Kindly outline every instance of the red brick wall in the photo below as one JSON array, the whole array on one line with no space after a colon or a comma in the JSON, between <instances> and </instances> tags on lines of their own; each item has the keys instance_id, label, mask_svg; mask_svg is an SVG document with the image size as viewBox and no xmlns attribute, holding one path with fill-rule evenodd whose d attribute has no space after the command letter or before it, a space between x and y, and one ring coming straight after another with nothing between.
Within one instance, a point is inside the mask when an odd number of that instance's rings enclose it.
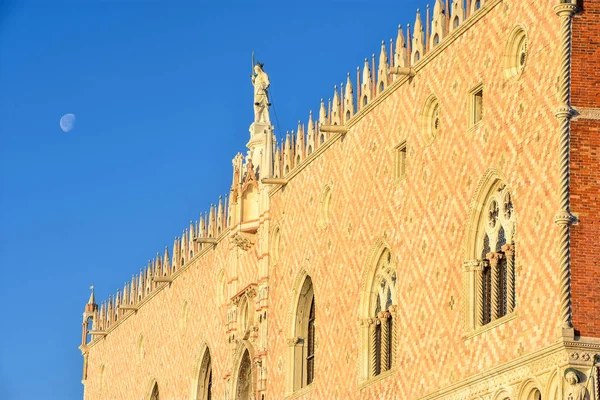
<instances>
[{"instance_id":1,"label":"red brick wall","mask_svg":"<svg viewBox=\"0 0 600 400\"><path fill-rule=\"evenodd\" d=\"M572 230L572 279L573 301L573 320L575 328L583 336L593 336L600 337L600 263L599 259L600 249L600 120L587 118L585 112L581 117L572 122L571 160L572 164L572 210L579 216L579 222ZM573 31L572 104L576 109L587 108L600 108L600 0L585 0L578 2L583 11L574 18Z\"/></svg>"}]
</instances>

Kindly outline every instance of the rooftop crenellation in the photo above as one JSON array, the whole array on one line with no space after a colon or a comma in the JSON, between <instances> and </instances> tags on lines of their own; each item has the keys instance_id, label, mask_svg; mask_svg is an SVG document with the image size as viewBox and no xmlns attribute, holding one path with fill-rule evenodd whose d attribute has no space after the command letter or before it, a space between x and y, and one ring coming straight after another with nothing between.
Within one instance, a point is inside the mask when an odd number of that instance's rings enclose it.
<instances>
[{"instance_id":1,"label":"rooftop crenellation","mask_svg":"<svg viewBox=\"0 0 600 400\"><path fill-rule=\"evenodd\" d=\"M140 303L153 292L156 288L169 282L172 276L204 249L213 245L212 241L229 227L229 213L228 196L219 198L218 204L210 206L209 212L200 215L198 221L189 221L189 226L184 229L181 236L175 237L170 251L167 245L162 255L158 253L136 274L132 276L131 280L125 283L122 289L117 289L115 294L110 296L98 306L95 302L93 290L85 310L93 314L93 331L103 332L119 320L127 312L135 311Z\"/></svg>"},{"instance_id":2,"label":"rooftop crenellation","mask_svg":"<svg viewBox=\"0 0 600 400\"><path fill-rule=\"evenodd\" d=\"M306 125L299 121L297 130L289 132L281 139L275 151L273 172L275 177L283 178L308 156L328 139L333 126L344 125L363 110L389 87L393 83L401 78L414 76L414 67L447 38L455 30L487 3L485 0L444 0L436 0L432 8L428 5L426 9L425 25L422 20L421 9L417 9L414 25L406 24L406 30L399 24L396 39L389 38L389 46L382 40L378 57L374 52L370 58L365 58L362 66L357 66L355 82L353 82L349 71L347 74L346 84L334 85L332 97L327 100L321 99L317 121L313 120L311 111Z\"/></svg>"},{"instance_id":3,"label":"rooftop crenellation","mask_svg":"<svg viewBox=\"0 0 600 400\"><path fill-rule=\"evenodd\" d=\"M276 178L284 178L322 145L336 132L364 110L397 80L415 76L414 66L418 64L453 32L491 0L436 0L432 9L427 5L424 25L421 14L421 9L417 9L414 25L407 24L405 29L399 24L395 40L389 38L389 46L382 40L378 56L374 53L357 67L354 83L351 72L347 73L346 82L334 85L332 97L326 100L321 97L317 119L310 110L306 125L299 120L297 130L287 131L284 137L273 143L272 176ZM207 246L212 246L219 235L228 228L231 222L229 208L231 200L220 198L217 205L211 205L208 213L201 215L198 221L190 223L180 236L175 238L170 252L167 246L162 256L158 254L136 275L120 289L97 307L94 330L103 331L116 322L123 312L133 309L158 287L169 281L170 277ZM237 195L237 187L242 181L240 171L252 168L250 158L237 154L233 161L234 172L231 198Z\"/></svg>"}]
</instances>

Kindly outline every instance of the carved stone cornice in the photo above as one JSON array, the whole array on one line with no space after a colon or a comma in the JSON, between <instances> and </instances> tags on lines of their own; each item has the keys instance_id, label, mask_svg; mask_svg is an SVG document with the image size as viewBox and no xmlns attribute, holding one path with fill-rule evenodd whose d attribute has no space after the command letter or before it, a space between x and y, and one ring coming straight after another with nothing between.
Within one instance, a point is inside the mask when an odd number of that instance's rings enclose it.
<instances>
[{"instance_id":1,"label":"carved stone cornice","mask_svg":"<svg viewBox=\"0 0 600 400\"><path fill-rule=\"evenodd\" d=\"M256 287L255 285L252 285L247 288L245 293L248 298L254 298L256 295L257 294Z\"/></svg>"},{"instance_id":2,"label":"carved stone cornice","mask_svg":"<svg viewBox=\"0 0 600 400\"><path fill-rule=\"evenodd\" d=\"M255 297L257 293L257 284L253 283L247 286L239 292L231 299L232 303L236 306L238 306L244 296L245 296L250 299L251 299Z\"/></svg>"},{"instance_id":3,"label":"carved stone cornice","mask_svg":"<svg viewBox=\"0 0 600 400\"><path fill-rule=\"evenodd\" d=\"M239 295L241 296L237 296L233 298L232 299L231 301L234 306L238 306L241 301L241 300L243 296Z\"/></svg>"}]
</instances>

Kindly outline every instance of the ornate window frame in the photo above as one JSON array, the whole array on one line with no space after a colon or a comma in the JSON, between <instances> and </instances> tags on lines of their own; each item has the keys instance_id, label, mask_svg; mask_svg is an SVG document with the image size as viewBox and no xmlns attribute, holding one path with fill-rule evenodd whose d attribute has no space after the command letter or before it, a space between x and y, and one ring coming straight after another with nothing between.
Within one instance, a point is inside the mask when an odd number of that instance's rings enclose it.
<instances>
[{"instance_id":1,"label":"ornate window frame","mask_svg":"<svg viewBox=\"0 0 600 400\"><path fill-rule=\"evenodd\" d=\"M509 35L504 54L505 69L504 70L506 78L515 81L519 79L525 70L529 53L529 38L527 34L527 31L524 26L519 24L513 28Z\"/></svg>"},{"instance_id":2,"label":"ornate window frame","mask_svg":"<svg viewBox=\"0 0 600 400\"><path fill-rule=\"evenodd\" d=\"M362 281L359 315L359 370L358 377L360 390L374 382L392 375L396 370L398 364L396 358L398 337L397 298L396 282L397 276L396 262L387 239L383 237L378 239L372 247L367 260ZM382 306L383 295L386 300L386 304Z\"/></svg>"},{"instance_id":3,"label":"ornate window frame","mask_svg":"<svg viewBox=\"0 0 600 400\"><path fill-rule=\"evenodd\" d=\"M238 340L246 340L250 338L255 339L257 334L256 311L256 303L255 299L257 292L257 285L253 282L232 298L232 303L235 307L235 318L234 316L236 331L237 331L236 336Z\"/></svg>"},{"instance_id":4,"label":"ornate window frame","mask_svg":"<svg viewBox=\"0 0 600 400\"><path fill-rule=\"evenodd\" d=\"M431 146L439 134L441 119L440 120L441 106L437 97L432 94L427 98L422 114L422 137L424 146Z\"/></svg>"},{"instance_id":5,"label":"ornate window frame","mask_svg":"<svg viewBox=\"0 0 600 400\"><path fill-rule=\"evenodd\" d=\"M516 286L517 277L515 265L515 255L516 217L512 202L512 194L502 174L494 169L489 169L480 181L471 203L470 214L467 223L467 232L465 246L465 259L463 263L464 313L465 339L490 329L516 317Z\"/></svg>"}]
</instances>

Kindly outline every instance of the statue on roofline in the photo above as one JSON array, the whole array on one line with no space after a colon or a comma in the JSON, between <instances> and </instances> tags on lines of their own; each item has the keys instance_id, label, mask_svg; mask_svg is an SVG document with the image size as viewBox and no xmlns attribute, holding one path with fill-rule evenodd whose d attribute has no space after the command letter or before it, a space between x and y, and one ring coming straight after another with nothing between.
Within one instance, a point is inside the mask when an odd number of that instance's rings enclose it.
<instances>
[{"instance_id":1,"label":"statue on roofline","mask_svg":"<svg viewBox=\"0 0 600 400\"><path fill-rule=\"evenodd\" d=\"M260 62L253 63L252 83L254 87L254 106L255 122L269 123L270 121L268 108L270 105L268 95L268 89L270 85L268 74L263 69L264 64Z\"/></svg>"}]
</instances>

